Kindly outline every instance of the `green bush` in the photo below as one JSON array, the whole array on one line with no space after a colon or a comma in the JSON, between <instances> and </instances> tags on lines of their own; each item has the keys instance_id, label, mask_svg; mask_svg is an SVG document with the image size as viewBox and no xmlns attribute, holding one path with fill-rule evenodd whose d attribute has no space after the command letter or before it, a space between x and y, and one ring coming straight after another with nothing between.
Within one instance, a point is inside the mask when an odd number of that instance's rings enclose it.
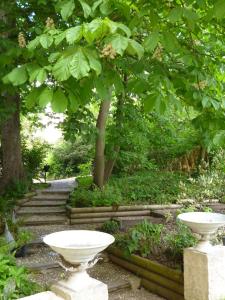
<instances>
[{"instance_id":1,"label":"green bush","mask_svg":"<svg viewBox=\"0 0 225 300\"><path fill-rule=\"evenodd\" d=\"M56 145L51 152L48 157L47 161L50 166L49 175L50 177L59 178L63 178L67 177L74 176L80 173L80 167L82 168L81 164L85 164L90 161L91 157L92 146L85 144L79 139L73 143L71 142L64 142ZM88 169L86 167L85 171Z\"/></svg>"},{"instance_id":2,"label":"green bush","mask_svg":"<svg viewBox=\"0 0 225 300\"><path fill-rule=\"evenodd\" d=\"M176 229L172 232L165 235L164 240L166 251L167 256L178 262L182 262L183 258L183 250L186 248L194 246L197 242L197 238L194 236L189 228L180 222L177 222L177 224Z\"/></svg>"},{"instance_id":3,"label":"green bush","mask_svg":"<svg viewBox=\"0 0 225 300\"><path fill-rule=\"evenodd\" d=\"M100 188L94 187L91 191L90 189L78 188L72 193L71 198L71 205L74 207L87 207L112 206L116 206L120 204L122 200L120 191L115 187L107 185L108 186L105 186L103 190L99 189Z\"/></svg>"},{"instance_id":4,"label":"green bush","mask_svg":"<svg viewBox=\"0 0 225 300\"><path fill-rule=\"evenodd\" d=\"M150 204L154 204L175 203L181 190L179 185L181 180L185 181L186 177L184 174L172 172L160 171L146 171L144 172L139 172L132 176L115 177L111 179L110 184L117 187L121 192L122 198L124 204L131 204L133 203L138 204L146 203Z\"/></svg>"},{"instance_id":5,"label":"green bush","mask_svg":"<svg viewBox=\"0 0 225 300\"><path fill-rule=\"evenodd\" d=\"M114 219L110 219L112 220L107 221L100 227L100 231L101 231L111 234L115 234L119 232L120 228L121 225L119 220Z\"/></svg>"},{"instance_id":6,"label":"green bush","mask_svg":"<svg viewBox=\"0 0 225 300\"><path fill-rule=\"evenodd\" d=\"M38 140L33 140L31 144L31 141L29 146L24 139L23 140L22 147L22 152L24 165L27 173L27 176L31 179L40 177L40 173L42 169L44 162L45 159L49 150L49 145Z\"/></svg>"},{"instance_id":7,"label":"green bush","mask_svg":"<svg viewBox=\"0 0 225 300\"><path fill-rule=\"evenodd\" d=\"M146 257L150 254L152 253L156 253L161 241L162 234L164 227L162 224L154 224L147 221L144 221L133 228L125 235L119 236L117 237L116 244L126 252L130 254L134 253L139 254L144 257Z\"/></svg>"},{"instance_id":8,"label":"green bush","mask_svg":"<svg viewBox=\"0 0 225 300\"><path fill-rule=\"evenodd\" d=\"M225 202L225 184L224 186L225 178L225 151L221 149L215 153L213 157L210 165L205 168L199 168L199 174L195 177L191 177L187 180L185 182L181 181L180 184L180 190L181 190L179 198L185 199L186 198L191 198L197 201L201 201L205 199L218 199L222 202Z\"/></svg>"},{"instance_id":9,"label":"green bush","mask_svg":"<svg viewBox=\"0 0 225 300\"><path fill-rule=\"evenodd\" d=\"M23 267L18 267L15 260L13 256L0 253L0 299L5 300L11 300L21 298L39 292L40 288L34 283L29 280L29 274L27 270Z\"/></svg>"},{"instance_id":10,"label":"green bush","mask_svg":"<svg viewBox=\"0 0 225 300\"><path fill-rule=\"evenodd\" d=\"M179 173L146 171L144 172L140 172L134 175L119 177L113 176L107 185L101 190L92 185L92 176L80 177L78 179L78 188L75 189L71 196L71 205L75 207L96 206L128 205L129 204L151 204L176 203L180 190L180 179L185 180L186 176Z\"/></svg>"}]
</instances>

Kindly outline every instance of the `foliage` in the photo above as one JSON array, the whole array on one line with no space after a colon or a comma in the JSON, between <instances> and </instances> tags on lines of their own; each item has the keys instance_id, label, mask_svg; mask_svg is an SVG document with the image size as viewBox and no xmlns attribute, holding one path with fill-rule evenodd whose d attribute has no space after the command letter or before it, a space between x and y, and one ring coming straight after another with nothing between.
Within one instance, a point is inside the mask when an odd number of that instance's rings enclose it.
<instances>
[{"instance_id":1,"label":"foliage","mask_svg":"<svg viewBox=\"0 0 225 300\"><path fill-rule=\"evenodd\" d=\"M102 191L96 187L91 186L91 177L82 177L78 178L78 188L75 189L71 197L71 205L75 207L90 206L104 206L134 204L152 204L175 203L177 200L180 193L180 180L185 180L186 176L179 173L152 171L146 171L137 173L131 176L114 176L105 187ZM79 188L79 182L81 182L81 186Z\"/></svg>"},{"instance_id":2,"label":"foliage","mask_svg":"<svg viewBox=\"0 0 225 300\"><path fill-rule=\"evenodd\" d=\"M155 169L156 167L154 163L149 160L149 148L150 146L148 134L149 134L149 123L147 118L143 114L142 110L138 105L134 105L133 100L128 98L124 102L120 112L121 116L118 117L119 112L116 110L114 118L109 125L107 130L106 141L106 158L110 158L114 156L115 146L119 146L119 151L113 173L121 173L132 174L135 172L142 170Z\"/></svg>"},{"instance_id":3,"label":"foliage","mask_svg":"<svg viewBox=\"0 0 225 300\"><path fill-rule=\"evenodd\" d=\"M34 283L29 280L28 273L24 267L17 266L14 257L0 253L0 295L1 299L6 300L12 300L31 295L40 291L40 288Z\"/></svg>"},{"instance_id":4,"label":"foliage","mask_svg":"<svg viewBox=\"0 0 225 300\"><path fill-rule=\"evenodd\" d=\"M191 118L187 116L186 112L178 112L171 110L167 115L161 116L155 113L151 113L148 118L148 128L147 126L149 145L149 159L153 160L157 164L159 168L163 168L167 167L171 160L184 154L193 149L197 145L202 144L201 137L199 131L192 125Z\"/></svg>"},{"instance_id":5,"label":"foliage","mask_svg":"<svg viewBox=\"0 0 225 300\"><path fill-rule=\"evenodd\" d=\"M174 0L167 5L163 2L145 1L128 2L115 0L110 3L104 0L93 3L81 1L72 1L43 2L35 6L32 1L28 1L27 6L17 4L22 16L28 6L33 12L33 18L20 20L20 27L27 29L28 19L35 28L30 35L29 29L26 37L30 40L26 49L19 49L7 59L11 62L17 57L18 67L12 70L3 79L5 86L29 85L30 89L26 97L27 106L52 104L53 109L58 112L67 109L74 111L80 106L84 105L94 95L103 100L107 98L109 88L113 88L116 96L121 95L124 90L136 100L140 100L147 112L154 110L161 114L165 113L171 106L177 109L184 107L192 107L197 114L192 118L194 124L199 127L206 141L212 144L222 144L224 140L224 119L223 82L224 72L223 57L224 47L222 41L224 11L225 7L221 0L214 3L199 1L179 3ZM46 13L55 16L55 21L48 17L45 28L43 22L44 13L40 16L39 9L46 5ZM128 74L126 85L122 77L123 73ZM34 85L38 80L39 86ZM35 33L39 34L34 38ZM2 60L6 60L5 55Z\"/></svg>"},{"instance_id":6,"label":"foliage","mask_svg":"<svg viewBox=\"0 0 225 300\"><path fill-rule=\"evenodd\" d=\"M183 199L187 198L191 198L200 201L207 199L218 199L222 202L225 201L225 193L224 182L225 178L224 165L224 159L225 155L222 149L216 153L212 159L211 165L204 168L199 167L199 174L196 178L190 177L189 182L187 181L184 183L182 180L180 184L181 193L179 197Z\"/></svg>"},{"instance_id":7,"label":"foliage","mask_svg":"<svg viewBox=\"0 0 225 300\"><path fill-rule=\"evenodd\" d=\"M177 201L177 198L180 192L179 184L181 180L186 181L186 176L180 173L173 172L159 171L146 171L144 172L137 172L134 176L129 176L113 177L109 184L116 187L120 190L122 195L123 203L143 203L154 204L173 203Z\"/></svg>"},{"instance_id":8,"label":"foliage","mask_svg":"<svg viewBox=\"0 0 225 300\"><path fill-rule=\"evenodd\" d=\"M161 242L161 238L162 234L164 228L162 224L154 224L149 222L145 220L145 221L137 225L133 228L124 236L117 238L117 240L116 244L124 250L130 254L135 253L137 253L144 257L146 257L151 253L155 253Z\"/></svg>"},{"instance_id":9,"label":"foliage","mask_svg":"<svg viewBox=\"0 0 225 300\"><path fill-rule=\"evenodd\" d=\"M110 219L112 220L107 221L100 227L100 231L101 231L111 234L115 234L119 232L120 228L120 221L119 221L115 219Z\"/></svg>"},{"instance_id":10,"label":"foliage","mask_svg":"<svg viewBox=\"0 0 225 300\"><path fill-rule=\"evenodd\" d=\"M92 147L83 143L79 138L78 140L73 143L69 142L64 142L59 144L54 147L52 151L49 155L47 159L48 164L50 165L49 176L54 177L61 178L65 177L74 176L80 172L81 164L89 163Z\"/></svg>"},{"instance_id":11,"label":"foliage","mask_svg":"<svg viewBox=\"0 0 225 300\"><path fill-rule=\"evenodd\" d=\"M49 149L49 145L38 140L33 140L30 146L28 144L25 139L23 139L22 148L22 153L24 165L25 166L28 178L32 179L36 178L36 179L40 177L40 173L42 169L43 165Z\"/></svg>"},{"instance_id":12,"label":"foliage","mask_svg":"<svg viewBox=\"0 0 225 300\"><path fill-rule=\"evenodd\" d=\"M108 185L107 185L102 189L97 188L99 187L94 187L91 189L79 188L79 187L72 193L70 198L71 204L74 207L86 207L113 206L118 206L121 202L121 194L119 189L115 187Z\"/></svg>"},{"instance_id":13,"label":"foliage","mask_svg":"<svg viewBox=\"0 0 225 300\"><path fill-rule=\"evenodd\" d=\"M197 242L197 238L194 236L189 228L180 222L177 222L177 224L176 228L173 232L167 233L164 239L166 251L166 254L171 258L181 262L183 258L183 249L194 246Z\"/></svg>"}]
</instances>

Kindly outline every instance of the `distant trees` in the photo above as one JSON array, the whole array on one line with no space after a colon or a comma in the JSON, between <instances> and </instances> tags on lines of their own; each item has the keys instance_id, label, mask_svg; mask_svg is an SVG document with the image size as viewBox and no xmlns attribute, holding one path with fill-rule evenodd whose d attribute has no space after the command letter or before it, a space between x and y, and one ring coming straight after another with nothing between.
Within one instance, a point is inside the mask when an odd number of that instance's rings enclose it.
<instances>
[{"instance_id":1,"label":"distant trees","mask_svg":"<svg viewBox=\"0 0 225 300\"><path fill-rule=\"evenodd\" d=\"M171 107L178 109L191 108L195 113L193 120L194 124L199 127L204 135L205 142L224 144L224 134L225 106L223 96L224 88L223 84L224 72L223 60L224 48L222 41L225 5L224 1L178 1L174 0L167 3L160 1L149 1L141 0L133 2L115 0L83 1L85 0L49 1L41 0L34 5L33 1L28 1L19 7L30 13L29 19L33 26L32 33L26 35L28 45L17 57L17 67L2 79L5 85L26 86L25 104L30 108L35 105L44 106L50 103L55 112L75 111L94 99L99 106L99 110L96 126L96 145L94 169L94 181L96 185L102 188L110 175L120 146L116 140L114 148L115 154L107 163L105 155L105 139L108 115L110 114L112 101L116 101L121 112L124 104L119 99L128 99L134 105L139 105L144 113L154 110L163 115ZM44 5L49 8L44 12L40 12L40 7ZM123 122L122 113L119 118L118 127ZM46 23L43 28L43 19L45 15ZM33 38L35 31L38 35ZM41 17L37 18L39 13Z\"/></svg>"}]
</instances>

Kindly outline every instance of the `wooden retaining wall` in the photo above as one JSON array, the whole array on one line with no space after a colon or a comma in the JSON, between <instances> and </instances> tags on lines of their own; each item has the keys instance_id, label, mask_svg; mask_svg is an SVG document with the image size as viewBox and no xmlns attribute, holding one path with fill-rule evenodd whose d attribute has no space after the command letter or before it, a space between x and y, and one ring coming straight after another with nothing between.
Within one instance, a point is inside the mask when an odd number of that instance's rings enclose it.
<instances>
[{"instance_id":1,"label":"wooden retaining wall","mask_svg":"<svg viewBox=\"0 0 225 300\"><path fill-rule=\"evenodd\" d=\"M128 256L124 255L122 251L114 247L109 247L107 251L108 251L110 260L114 263L132 272L141 278L141 286L142 286L151 292L163 297L169 300L184 300L184 289L183 274L181 271L172 269L158 263L152 261L148 259L142 258L136 255L132 255Z\"/></svg>"},{"instance_id":2,"label":"wooden retaining wall","mask_svg":"<svg viewBox=\"0 0 225 300\"><path fill-rule=\"evenodd\" d=\"M153 211L161 209L177 209L182 207L182 205L172 204L168 205L137 205L129 206L107 207L94 207L74 208L70 207L72 206L67 206L67 213L71 224L99 223L104 223L104 222L113 218L120 220L125 220L130 219L128 220L142 219L147 218L145 217L150 216Z\"/></svg>"}]
</instances>

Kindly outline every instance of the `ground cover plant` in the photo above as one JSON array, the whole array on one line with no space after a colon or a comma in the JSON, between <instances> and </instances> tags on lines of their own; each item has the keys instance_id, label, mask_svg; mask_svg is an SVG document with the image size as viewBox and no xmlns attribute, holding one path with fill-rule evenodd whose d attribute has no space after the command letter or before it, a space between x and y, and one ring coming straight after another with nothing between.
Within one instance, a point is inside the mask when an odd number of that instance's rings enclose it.
<instances>
[{"instance_id":1,"label":"ground cover plant","mask_svg":"<svg viewBox=\"0 0 225 300\"><path fill-rule=\"evenodd\" d=\"M197 242L197 238L192 234L189 228L179 222L168 223L160 224L155 224L146 220L131 228L126 232L121 232L116 234L116 239L115 246L122 250L125 255L129 255L134 254L157 261L173 268L183 269L183 251L185 248L194 246ZM102 230L104 231L105 227L103 225Z\"/></svg>"},{"instance_id":2,"label":"ground cover plant","mask_svg":"<svg viewBox=\"0 0 225 300\"><path fill-rule=\"evenodd\" d=\"M13 255L2 253L0 249L0 299L5 300L11 300L20 298L31 295L40 291L40 289L37 284L34 283L29 280L29 273L24 267L20 267L16 265L16 261Z\"/></svg>"}]
</instances>

